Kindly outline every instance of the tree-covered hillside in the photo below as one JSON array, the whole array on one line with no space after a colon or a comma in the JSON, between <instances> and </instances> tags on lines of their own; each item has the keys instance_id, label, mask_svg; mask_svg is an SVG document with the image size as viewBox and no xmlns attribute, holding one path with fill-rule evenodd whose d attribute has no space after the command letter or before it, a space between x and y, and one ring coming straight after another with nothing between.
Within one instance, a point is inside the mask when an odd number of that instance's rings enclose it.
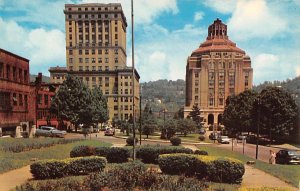
<instances>
[{"instance_id":1,"label":"tree-covered hillside","mask_svg":"<svg viewBox=\"0 0 300 191\"><path fill-rule=\"evenodd\" d=\"M159 111L163 109L167 109L169 112L173 112L178 111L180 107L184 106L185 100L185 81L183 80L178 80L174 81L170 80L156 80L158 81L153 81L142 83L141 82L142 88L142 101L143 105L142 107L147 103L149 103L153 111Z\"/></svg>"}]
</instances>

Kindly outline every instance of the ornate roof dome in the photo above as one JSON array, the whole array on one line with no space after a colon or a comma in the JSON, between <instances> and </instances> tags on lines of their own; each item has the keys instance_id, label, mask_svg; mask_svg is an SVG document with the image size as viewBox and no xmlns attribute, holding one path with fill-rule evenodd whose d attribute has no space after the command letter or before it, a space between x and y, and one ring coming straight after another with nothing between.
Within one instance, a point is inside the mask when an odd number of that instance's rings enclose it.
<instances>
[{"instance_id":1,"label":"ornate roof dome","mask_svg":"<svg viewBox=\"0 0 300 191\"><path fill-rule=\"evenodd\" d=\"M238 52L244 54L246 52L236 46L236 43L235 43L228 39L227 32L227 25L223 24L221 20L217 18L208 28L208 35L206 39L206 41L201 44L200 44L199 48L193 51L192 55L202 54L212 52Z\"/></svg>"}]
</instances>

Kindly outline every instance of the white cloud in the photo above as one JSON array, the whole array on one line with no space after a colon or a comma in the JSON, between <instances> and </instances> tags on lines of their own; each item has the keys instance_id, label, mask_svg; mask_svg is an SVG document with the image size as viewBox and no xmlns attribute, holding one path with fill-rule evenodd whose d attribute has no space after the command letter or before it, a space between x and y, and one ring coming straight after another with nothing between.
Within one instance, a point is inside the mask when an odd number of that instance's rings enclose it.
<instances>
[{"instance_id":1,"label":"white cloud","mask_svg":"<svg viewBox=\"0 0 300 191\"><path fill-rule=\"evenodd\" d=\"M153 22L157 17L163 13L168 13L177 14L179 10L178 9L176 0L164 0L154 1L156 2L149 0L135 0L134 3L134 13L135 23L140 24L148 24ZM122 5L123 10L127 19L127 23L131 18L131 1L129 0L124 1L120 0L83 0L80 2L85 3L121 3Z\"/></svg>"},{"instance_id":2,"label":"white cloud","mask_svg":"<svg viewBox=\"0 0 300 191\"><path fill-rule=\"evenodd\" d=\"M196 12L194 16L194 21L197 21L195 22L202 20L204 15L204 12Z\"/></svg>"},{"instance_id":3,"label":"white cloud","mask_svg":"<svg viewBox=\"0 0 300 191\"><path fill-rule=\"evenodd\" d=\"M209 7L218 12L224 14L228 14L234 11L236 2L236 0L201 0L201 1L205 6Z\"/></svg>"},{"instance_id":4,"label":"white cloud","mask_svg":"<svg viewBox=\"0 0 300 191\"><path fill-rule=\"evenodd\" d=\"M263 0L253 0L249 1L238 1L236 8L228 22L229 35L233 36L235 40L247 40L253 38L266 38L270 39L276 35L278 35L286 30L287 22L272 10L267 3Z\"/></svg>"},{"instance_id":5,"label":"white cloud","mask_svg":"<svg viewBox=\"0 0 300 191\"><path fill-rule=\"evenodd\" d=\"M50 66L54 66L58 65L65 66L65 37L64 33L56 29L50 30L40 29L42 28L28 30L22 27L13 21L4 21L0 16L0 36L1 34L0 43L0 47L7 50L26 58L30 60L30 69L31 73L43 72L43 73L48 75L48 69Z\"/></svg>"}]
</instances>

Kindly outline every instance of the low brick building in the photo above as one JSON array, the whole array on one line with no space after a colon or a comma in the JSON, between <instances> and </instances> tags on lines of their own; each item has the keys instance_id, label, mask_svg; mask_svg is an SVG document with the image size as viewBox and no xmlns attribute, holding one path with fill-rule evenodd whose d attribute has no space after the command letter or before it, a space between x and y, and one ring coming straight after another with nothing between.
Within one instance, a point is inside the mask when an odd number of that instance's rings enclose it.
<instances>
[{"instance_id":1,"label":"low brick building","mask_svg":"<svg viewBox=\"0 0 300 191\"><path fill-rule=\"evenodd\" d=\"M9 134L19 136L18 132L25 131L29 132L35 123L35 116L36 110L34 106L35 94L35 87L29 85L29 60L17 55L2 49L0 49L0 135Z\"/></svg>"}]
</instances>

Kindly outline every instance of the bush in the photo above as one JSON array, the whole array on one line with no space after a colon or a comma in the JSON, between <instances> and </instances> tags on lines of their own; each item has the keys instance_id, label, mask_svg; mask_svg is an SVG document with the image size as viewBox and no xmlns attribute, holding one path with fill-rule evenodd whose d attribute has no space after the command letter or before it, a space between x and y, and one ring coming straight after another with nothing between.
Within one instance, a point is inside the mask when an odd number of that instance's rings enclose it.
<instances>
[{"instance_id":1,"label":"bush","mask_svg":"<svg viewBox=\"0 0 300 191\"><path fill-rule=\"evenodd\" d=\"M173 146L177 146L181 144L181 139L178 137L172 137L170 138L170 142L171 142Z\"/></svg>"},{"instance_id":2,"label":"bush","mask_svg":"<svg viewBox=\"0 0 300 191\"><path fill-rule=\"evenodd\" d=\"M36 162L30 165L30 171L35 179L40 179L59 178L70 175L77 175L86 174L92 172L102 171L104 168L106 164L106 159L102 157L87 157L85 158L73 158L62 160L47 160Z\"/></svg>"},{"instance_id":3,"label":"bush","mask_svg":"<svg viewBox=\"0 0 300 191\"><path fill-rule=\"evenodd\" d=\"M200 141L204 141L205 140L205 136L203 135L201 135L198 137Z\"/></svg>"},{"instance_id":4,"label":"bush","mask_svg":"<svg viewBox=\"0 0 300 191\"><path fill-rule=\"evenodd\" d=\"M94 157L89 157L79 158L75 160L71 160L68 164L67 167L67 171L69 175L85 175L92 172L99 172L103 170L104 169L107 162L105 158L103 157L98 157L92 156Z\"/></svg>"},{"instance_id":5,"label":"bush","mask_svg":"<svg viewBox=\"0 0 300 191\"><path fill-rule=\"evenodd\" d=\"M106 157L107 155L107 154L111 148L109 147L96 147L95 150L95 155L97 156L101 156Z\"/></svg>"},{"instance_id":6,"label":"bush","mask_svg":"<svg viewBox=\"0 0 300 191\"><path fill-rule=\"evenodd\" d=\"M196 150L195 149L194 154L199 155L208 155L208 152L206 151Z\"/></svg>"},{"instance_id":7,"label":"bush","mask_svg":"<svg viewBox=\"0 0 300 191\"><path fill-rule=\"evenodd\" d=\"M135 186L139 179L140 175L146 172L146 166L142 163L138 161L123 164L119 164L114 167L106 172L105 172L98 174L92 174L88 177L86 178L85 182L89 184L88 186L93 190L100 190L103 188L108 187L113 190L131 190Z\"/></svg>"},{"instance_id":8,"label":"bush","mask_svg":"<svg viewBox=\"0 0 300 191\"><path fill-rule=\"evenodd\" d=\"M95 155L95 148L90 146L82 145L78 146L77 146L72 149L70 153L70 157L82 157Z\"/></svg>"},{"instance_id":9,"label":"bush","mask_svg":"<svg viewBox=\"0 0 300 191\"><path fill-rule=\"evenodd\" d=\"M167 146L162 146L158 145L156 146L152 146L146 145L148 146L145 146L138 148L136 154L137 158L141 159L143 163L150 163L157 164L157 161L160 154L180 153L185 153L192 154L193 152L191 149L179 147Z\"/></svg>"},{"instance_id":10,"label":"bush","mask_svg":"<svg viewBox=\"0 0 300 191\"><path fill-rule=\"evenodd\" d=\"M59 160L45 160L43 161L36 162L30 165L30 171L35 179L43 179L56 178L60 178L68 174L66 170L67 164L65 161Z\"/></svg>"},{"instance_id":11,"label":"bush","mask_svg":"<svg viewBox=\"0 0 300 191\"><path fill-rule=\"evenodd\" d=\"M109 163L121 163L128 162L128 157L129 159L130 155L129 149L125 148L117 147L112 147L110 148L109 148L107 153L106 158Z\"/></svg>"},{"instance_id":12,"label":"bush","mask_svg":"<svg viewBox=\"0 0 300 191\"><path fill-rule=\"evenodd\" d=\"M181 175L192 176L196 174L196 169L200 167L197 166L200 165L200 161L195 157L193 155L183 154L167 154L159 157L158 162L160 168L162 172L166 174L177 175Z\"/></svg>"},{"instance_id":13,"label":"bush","mask_svg":"<svg viewBox=\"0 0 300 191\"><path fill-rule=\"evenodd\" d=\"M245 170L244 165L240 162L234 160L228 159L219 159L212 161L208 166L207 171L209 180L216 182L231 183L241 183L242 179L243 174L244 176Z\"/></svg>"},{"instance_id":14,"label":"bush","mask_svg":"<svg viewBox=\"0 0 300 191\"><path fill-rule=\"evenodd\" d=\"M166 155L161 155L158 160L160 168L163 173L170 174L183 174L192 176L195 175L199 178L206 178L210 181L228 183L240 183L245 170L244 166L241 161L236 160L228 158L220 158L213 156L204 156L184 154L168 154Z\"/></svg>"},{"instance_id":15,"label":"bush","mask_svg":"<svg viewBox=\"0 0 300 191\"><path fill-rule=\"evenodd\" d=\"M131 136L127 138L126 141L127 145L129 146L133 146L134 142L134 138ZM136 136L135 141L135 143L138 143L138 139Z\"/></svg>"}]
</instances>

